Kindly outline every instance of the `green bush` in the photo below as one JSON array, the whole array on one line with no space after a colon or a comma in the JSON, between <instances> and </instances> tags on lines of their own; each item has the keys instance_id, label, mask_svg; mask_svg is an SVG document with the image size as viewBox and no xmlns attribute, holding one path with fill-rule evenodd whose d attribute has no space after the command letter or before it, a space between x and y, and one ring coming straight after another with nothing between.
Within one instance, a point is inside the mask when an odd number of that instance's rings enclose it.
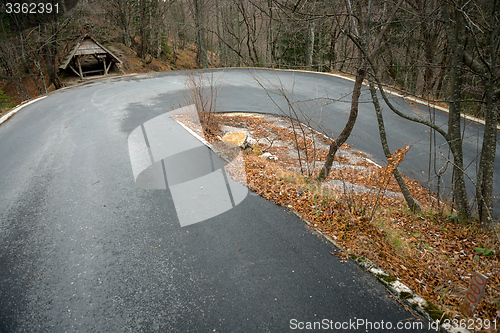
<instances>
[{"instance_id":1,"label":"green bush","mask_svg":"<svg viewBox=\"0 0 500 333\"><path fill-rule=\"evenodd\" d=\"M11 97L5 94L3 90L0 90L0 113L1 113L5 110L13 107L16 104L11 102Z\"/></svg>"}]
</instances>

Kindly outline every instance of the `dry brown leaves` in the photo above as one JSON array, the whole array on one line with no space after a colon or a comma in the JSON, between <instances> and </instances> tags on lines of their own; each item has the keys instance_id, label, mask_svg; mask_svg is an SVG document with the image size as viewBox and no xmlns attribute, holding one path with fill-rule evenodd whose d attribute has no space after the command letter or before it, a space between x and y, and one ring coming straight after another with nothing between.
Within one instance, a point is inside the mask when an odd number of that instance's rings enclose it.
<instances>
[{"instance_id":1,"label":"dry brown leaves","mask_svg":"<svg viewBox=\"0 0 500 333\"><path fill-rule=\"evenodd\" d=\"M479 318L494 320L500 309L500 287L499 273L500 261L498 256L475 256L477 247L495 247L494 241L489 231L476 227L459 225L453 220L441 215L413 215L405 212L405 203L399 199L385 198L378 213L372 222L352 213L341 196L336 198L319 196L307 191L308 184L285 171L273 162L266 161L254 156L246 156L246 170L247 182L251 190L281 206L289 207L297 212L317 229L332 237L340 245L353 254L366 257L399 279L417 293L435 304L452 317L460 315L458 308L463 298L473 272L477 271L490 276L484 297L476 313ZM366 196L358 196L357 200L363 200Z\"/></svg>"},{"instance_id":2,"label":"dry brown leaves","mask_svg":"<svg viewBox=\"0 0 500 333\"><path fill-rule=\"evenodd\" d=\"M298 162L289 156L288 147L272 147L268 150L280 157L276 163L251 155L245 155L245 171L228 168L235 179L245 182L251 190L281 206L288 207L297 212L315 228L330 236L349 253L365 256L407 285L418 294L432 302L452 317L461 317L459 308L474 272L481 272L489 277L485 293L476 313L478 318L500 321L500 260L497 243L490 230L472 225L462 225L446 214L436 214L423 206L425 213L416 215L409 213L404 200L381 196L381 191L361 194L325 191L324 187L307 178L290 171L290 167ZM386 187L389 191L400 192L397 184L387 168L380 169L367 162L356 162L366 168L362 171L352 168L333 170L328 179L339 179L370 188ZM256 139L263 139L257 134L276 135L282 141L289 140L294 143L295 138L290 128L276 127L262 118L230 117L226 116L217 118L223 124L248 129ZM409 178L404 177L412 195L423 204L429 206L431 202L429 192L419 183ZM495 255L483 256L476 248L496 249ZM372 219L365 213L373 208L376 202L378 207ZM396 157L398 163L404 156L404 152ZM339 159L341 163L348 164L346 160ZM318 158L323 158L322 153L317 153ZM379 179L387 178L385 183ZM349 149L349 145L342 148Z\"/></svg>"}]
</instances>

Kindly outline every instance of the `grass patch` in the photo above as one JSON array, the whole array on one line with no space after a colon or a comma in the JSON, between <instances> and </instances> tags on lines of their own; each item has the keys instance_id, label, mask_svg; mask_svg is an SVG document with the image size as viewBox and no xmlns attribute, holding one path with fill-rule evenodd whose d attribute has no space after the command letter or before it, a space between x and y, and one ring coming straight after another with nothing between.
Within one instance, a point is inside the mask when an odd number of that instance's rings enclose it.
<instances>
[{"instance_id":1,"label":"grass patch","mask_svg":"<svg viewBox=\"0 0 500 333\"><path fill-rule=\"evenodd\" d=\"M377 277L382 280L388 283L390 283L395 281L398 279L395 276L389 275L378 274Z\"/></svg>"},{"instance_id":2,"label":"grass patch","mask_svg":"<svg viewBox=\"0 0 500 333\"><path fill-rule=\"evenodd\" d=\"M427 306L423 307L433 320L437 320L450 319L450 317L443 311L439 310L439 308L431 302L427 301Z\"/></svg>"},{"instance_id":3,"label":"grass patch","mask_svg":"<svg viewBox=\"0 0 500 333\"><path fill-rule=\"evenodd\" d=\"M411 293L407 292L401 292L400 294L400 298L403 299L409 299L414 297L415 296Z\"/></svg>"}]
</instances>

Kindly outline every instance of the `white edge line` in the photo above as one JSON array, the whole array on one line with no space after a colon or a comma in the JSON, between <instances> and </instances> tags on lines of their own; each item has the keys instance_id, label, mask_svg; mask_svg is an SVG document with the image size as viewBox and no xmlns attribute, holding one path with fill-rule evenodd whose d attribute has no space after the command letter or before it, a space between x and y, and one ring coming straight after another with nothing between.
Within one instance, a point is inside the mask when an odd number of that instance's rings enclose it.
<instances>
[{"instance_id":1,"label":"white edge line","mask_svg":"<svg viewBox=\"0 0 500 333\"><path fill-rule=\"evenodd\" d=\"M392 90L389 88L384 91L394 96L398 97L418 103L428 107L431 107L446 113L449 113L449 110L445 108L440 106L420 99L415 97L409 96L405 96ZM353 82L355 82L355 79L344 75L333 73L317 72L313 71L301 70L268 68L246 67L237 67L235 68L258 69L265 69L277 71L299 72L308 73L320 74L339 78ZM11 117L21 109L26 106L49 96L43 96L33 100L20 105L15 108L5 115L0 118L0 125L4 122ZM465 114L461 114L461 117L467 120L481 124L481 125L485 125L485 121L481 119L471 116ZM115 77L132 76L139 76L143 73L133 73L119 76L121 75ZM497 125L495 129L500 130L500 125ZM195 135L201 140L204 140L194 133L192 134ZM363 85L368 86L364 82ZM70 86L69 89L75 86ZM228 69L232 69L229 66Z\"/></svg>"},{"instance_id":2,"label":"white edge line","mask_svg":"<svg viewBox=\"0 0 500 333\"><path fill-rule=\"evenodd\" d=\"M370 159L366 157L363 158L370 163L371 163L378 167L378 168L382 168L383 167Z\"/></svg>"},{"instance_id":3,"label":"white edge line","mask_svg":"<svg viewBox=\"0 0 500 333\"><path fill-rule=\"evenodd\" d=\"M10 118L11 117L16 113L26 106L45 98L49 96L43 96L27 102L23 104L19 105L9 112L0 118L0 125Z\"/></svg>"},{"instance_id":4,"label":"white edge line","mask_svg":"<svg viewBox=\"0 0 500 333\"><path fill-rule=\"evenodd\" d=\"M171 117L171 118L184 128L187 131L196 138L200 141L205 145L211 148L211 146L207 141L192 130L181 122L176 119Z\"/></svg>"},{"instance_id":5,"label":"white edge line","mask_svg":"<svg viewBox=\"0 0 500 333\"><path fill-rule=\"evenodd\" d=\"M320 135L329 140L333 140L333 138L331 138L328 136L314 129L307 125L305 125L309 130L314 132L318 135ZM382 166L365 156L359 156L363 159L379 168L383 168ZM355 149L351 149L352 151L356 151ZM249 114L251 114L250 111Z\"/></svg>"},{"instance_id":6,"label":"white edge line","mask_svg":"<svg viewBox=\"0 0 500 333\"><path fill-rule=\"evenodd\" d=\"M220 157L224 159L225 161L233 166L235 166L233 162L223 153L217 149L213 146L207 141L192 130L181 122L176 119L171 117L171 118L175 121L187 131L206 146L213 151Z\"/></svg>"},{"instance_id":7,"label":"white edge line","mask_svg":"<svg viewBox=\"0 0 500 333\"><path fill-rule=\"evenodd\" d=\"M449 110L441 106L423 100L415 97L409 96L405 96L399 93L394 91L390 88L384 88L384 91L394 96L399 97L405 100L409 100L420 104L427 107L430 107L435 109L449 114ZM336 77L340 78L354 82L355 80L350 77L345 76L338 74L317 72L300 70L298 71L309 73L315 73L327 75ZM481 119L465 114L461 114L461 118L474 122L478 123L484 126L485 125L485 121ZM497 130L500 130L500 125L496 125ZM365 82L363 85L368 86Z\"/></svg>"},{"instance_id":8,"label":"white edge line","mask_svg":"<svg viewBox=\"0 0 500 333\"><path fill-rule=\"evenodd\" d=\"M399 97L405 100L409 100L420 104L424 106L433 108L442 112L449 113L448 109L438 105L423 100L415 97L409 96L405 96L395 91L390 88L385 88L384 91L396 97ZM303 70L283 69L272 69L270 70L281 71L285 71L298 72L319 74L336 77L350 81L355 83L355 79L344 75L333 73L318 72L312 71ZM465 114L461 114L461 118L484 125L485 125L485 121L481 119ZM263 68L248 67L254 69L265 69ZM496 125L497 130L500 130L500 125ZM369 86L365 83L363 83L364 86ZM378 87L375 89L379 90Z\"/></svg>"}]
</instances>

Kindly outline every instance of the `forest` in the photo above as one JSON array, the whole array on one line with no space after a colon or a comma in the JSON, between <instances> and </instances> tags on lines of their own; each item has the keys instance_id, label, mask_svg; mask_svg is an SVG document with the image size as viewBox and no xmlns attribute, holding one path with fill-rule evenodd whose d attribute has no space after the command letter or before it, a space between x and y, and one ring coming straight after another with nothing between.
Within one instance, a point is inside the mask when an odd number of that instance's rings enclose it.
<instances>
[{"instance_id":1,"label":"forest","mask_svg":"<svg viewBox=\"0 0 500 333\"><path fill-rule=\"evenodd\" d=\"M3 88L10 86L15 95L0 90L0 108L11 108L13 98L23 101L64 86L64 74L58 71L59 63L77 38L87 33L104 43L117 42L131 48L142 61L158 60L176 68L176 61L183 50L192 49L195 53L193 68L252 67L291 69L350 74L355 77L349 119L343 132L334 140L324 167L318 176L319 181L327 174L337 150L347 139L356 121L359 93L364 82L369 85L376 110L381 108L375 90L380 90L384 100L392 111L404 118L428 126L433 133L444 138L451 153L450 166L453 170L453 203L460 219L474 218L479 224L494 222L493 209L495 201L493 194L494 170L497 142L498 107L500 99L500 1L495 0L155 0L52 0L34 2L45 4L31 13L29 6L15 6L4 0L0 6L0 76ZM413 96L449 108L448 123L443 125L404 113L391 103L383 91L389 87L408 96ZM484 133L480 141L476 163L475 196L471 198L466 189L467 176L462 149L464 131L463 114L470 114L484 120ZM412 209L419 209L408 194L405 198ZM381 111L377 114L382 135L383 119Z\"/></svg>"}]
</instances>

